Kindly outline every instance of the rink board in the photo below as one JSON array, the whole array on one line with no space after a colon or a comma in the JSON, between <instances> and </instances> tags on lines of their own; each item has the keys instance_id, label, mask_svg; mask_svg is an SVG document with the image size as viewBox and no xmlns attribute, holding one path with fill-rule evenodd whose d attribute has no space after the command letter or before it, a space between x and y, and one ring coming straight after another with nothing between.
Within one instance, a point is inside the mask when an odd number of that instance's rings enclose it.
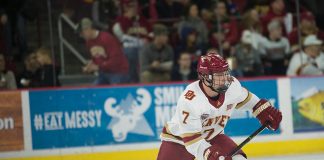
<instances>
[{"instance_id":1,"label":"rink board","mask_svg":"<svg viewBox=\"0 0 324 160\"><path fill-rule=\"evenodd\" d=\"M323 153L324 149L324 139L310 139L306 140L296 140L276 142L263 142L251 143L244 147L243 149L248 156L249 157L277 156L280 155L291 155L319 153ZM103 152L95 153L77 154L73 154L49 156L43 156L23 158L5 158L12 160L58 160L56 159L65 160L109 160L130 160L128 159L137 160L155 160L158 153L158 149L151 149L147 150L124 151L112 152Z\"/></svg>"},{"instance_id":2,"label":"rink board","mask_svg":"<svg viewBox=\"0 0 324 160\"><path fill-rule=\"evenodd\" d=\"M160 143L159 136L165 122L171 118L175 108L177 99L187 84L171 84L156 84L137 86L121 86L94 88L72 88L45 90L20 91L20 93L8 92L8 96L14 93L16 97L21 97L21 103L14 104L18 110L22 110L22 115L17 115L11 119L6 119L0 114L0 159L79 159L97 159L122 160L126 159L151 160L156 159ZM324 118L311 111L323 109L324 99L321 94L324 89L324 77L309 77L307 78L287 78L250 80L242 81L242 85L257 95L268 99L283 112L283 121L279 130L275 132L266 130L243 149L250 157L324 152L324 123L321 122ZM249 112L241 111L233 114L224 132L232 137L238 144L240 142L261 125L255 120ZM8 141L3 141L14 135L24 135L16 140L10 147ZM117 110L124 115L109 113L118 106L123 106ZM134 107L145 108L134 117ZM9 115L10 112L0 107L0 113ZM308 112L300 112L300 107L306 107ZM131 125L128 120L132 121L136 119L137 123ZM15 126L10 123L13 118Z\"/></svg>"}]
</instances>

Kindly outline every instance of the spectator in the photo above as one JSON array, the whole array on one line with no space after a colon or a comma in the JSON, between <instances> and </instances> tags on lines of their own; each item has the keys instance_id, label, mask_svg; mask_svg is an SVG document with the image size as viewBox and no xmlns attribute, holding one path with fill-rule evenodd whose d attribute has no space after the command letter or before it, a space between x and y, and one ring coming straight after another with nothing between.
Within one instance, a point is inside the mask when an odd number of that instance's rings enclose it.
<instances>
[{"instance_id":1,"label":"spectator","mask_svg":"<svg viewBox=\"0 0 324 160\"><path fill-rule=\"evenodd\" d=\"M228 16L225 2L221 1L219 1L215 4L214 11L214 17L212 23L213 25L211 30L210 39L211 47L214 48L218 48L222 50L224 56L227 57L230 55L231 46L235 45L238 39L238 28L237 23L235 19Z\"/></svg>"},{"instance_id":2,"label":"spectator","mask_svg":"<svg viewBox=\"0 0 324 160\"><path fill-rule=\"evenodd\" d=\"M323 75L324 73L324 54L321 50L322 41L317 38L316 35L310 35L305 38L303 45L305 50L299 52L299 53L294 54L289 64L288 70L287 71L287 75L291 76L300 75Z\"/></svg>"},{"instance_id":3,"label":"spectator","mask_svg":"<svg viewBox=\"0 0 324 160\"><path fill-rule=\"evenodd\" d=\"M17 88L16 84L16 80L14 75L12 71L6 70L6 69L5 65L6 67L5 59L3 54L0 54L0 90L12 90Z\"/></svg>"},{"instance_id":4,"label":"spectator","mask_svg":"<svg viewBox=\"0 0 324 160\"><path fill-rule=\"evenodd\" d=\"M5 15L6 19L5 25L6 43L6 49L5 53L13 57L18 61L21 61L21 58L26 55L27 47L27 41L28 37L26 35L27 31L26 30L26 24L28 20L30 21L34 20L37 16L39 10L38 3L34 1L30 0L1 0L0 5L0 13L2 9L2 15ZM5 17L1 16L1 20L4 25L3 17L4 18ZM13 50L16 49L18 50Z\"/></svg>"},{"instance_id":5,"label":"spectator","mask_svg":"<svg viewBox=\"0 0 324 160\"><path fill-rule=\"evenodd\" d=\"M31 53L24 59L24 63L25 67L23 71L20 75L18 79L18 84L19 88L29 88L38 87L40 82L40 67L41 67L38 61L37 62L37 57L35 53Z\"/></svg>"},{"instance_id":6,"label":"spectator","mask_svg":"<svg viewBox=\"0 0 324 160\"><path fill-rule=\"evenodd\" d=\"M305 38L309 35L317 35L318 38L324 40L324 32L320 30L319 29L316 25L315 20L311 12L303 12L300 17L301 19L300 26L301 38L301 42L303 42ZM292 32L288 35L288 39L289 39L291 46L291 50L294 52L300 49L299 47L298 40L298 29L299 28L295 27Z\"/></svg>"},{"instance_id":7,"label":"spectator","mask_svg":"<svg viewBox=\"0 0 324 160\"><path fill-rule=\"evenodd\" d=\"M140 56L141 78L141 82L157 82L166 81L170 80L170 74L173 64L173 57L174 55L172 47L168 44L168 31L166 27L166 26L160 24L156 24L153 30L154 38L152 42L145 45L140 52Z\"/></svg>"},{"instance_id":8,"label":"spectator","mask_svg":"<svg viewBox=\"0 0 324 160\"><path fill-rule=\"evenodd\" d=\"M260 41L265 40L264 36L262 34L262 25L260 20L258 11L256 9L252 9L247 11L245 12L247 13L243 14L241 22L239 27L240 31L241 42L242 44L243 33L245 30L250 40L251 38L251 44L250 42L248 43L252 45L252 48L260 52L260 48L261 44Z\"/></svg>"},{"instance_id":9,"label":"spectator","mask_svg":"<svg viewBox=\"0 0 324 160\"><path fill-rule=\"evenodd\" d=\"M279 21L275 20L268 24L268 27L269 35L268 39L264 39L260 41L261 48L261 53L262 53L264 57L265 69L265 74L268 75L283 75L285 74L288 63L286 59L290 52L290 47L289 42L287 38L283 37L282 32L282 28Z\"/></svg>"},{"instance_id":10,"label":"spectator","mask_svg":"<svg viewBox=\"0 0 324 160\"><path fill-rule=\"evenodd\" d=\"M239 5L245 5L242 3L246 3L239 0L227 0L225 1L228 12L229 15L234 16L240 16L239 7L242 7Z\"/></svg>"},{"instance_id":11,"label":"spectator","mask_svg":"<svg viewBox=\"0 0 324 160\"><path fill-rule=\"evenodd\" d=\"M241 23L241 29L244 30L248 30L259 33L262 33L262 25L259 18L259 15L257 11L258 10L252 9L248 11L243 15Z\"/></svg>"},{"instance_id":12,"label":"spectator","mask_svg":"<svg viewBox=\"0 0 324 160\"><path fill-rule=\"evenodd\" d=\"M233 56L230 57L226 58L227 63L228 62L230 70L230 74L235 77L243 77L243 74L241 70L240 71L237 65L238 61L237 63L237 58Z\"/></svg>"},{"instance_id":13,"label":"spectator","mask_svg":"<svg viewBox=\"0 0 324 160\"><path fill-rule=\"evenodd\" d=\"M129 64L132 64L133 67L131 67L129 72L130 76L130 82L139 82L139 51L147 41L149 37L151 31L151 27L150 23L146 21L146 19L138 13L138 3L134 0L123 0L121 2L123 13L124 14L118 17L117 18L116 22L113 26L113 32L118 38L122 43L124 52L127 57Z\"/></svg>"},{"instance_id":14,"label":"spectator","mask_svg":"<svg viewBox=\"0 0 324 160\"><path fill-rule=\"evenodd\" d=\"M6 13L4 8L0 7L0 52L3 53L11 53L11 36L10 25L8 21L8 15Z\"/></svg>"},{"instance_id":15,"label":"spectator","mask_svg":"<svg viewBox=\"0 0 324 160\"><path fill-rule=\"evenodd\" d=\"M62 10L62 14L63 14L69 18L70 19L76 18L75 17L76 14L75 11L76 13L75 8L76 6L80 6L76 3L80 0L61 0L60 5L61 3Z\"/></svg>"},{"instance_id":16,"label":"spectator","mask_svg":"<svg viewBox=\"0 0 324 160\"><path fill-rule=\"evenodd\" d=\"M158 14L159 19L165 19L176 18L180 18L181 14L182 14L184 9L181 3L173 0L159 0L158 2L157 0L156 6Z\"/></svg>"},{"instance_id":17,"label":"spectator","mask_svg":"<svg viewBox=\"0 0 324 160\"><path fill-rule=\"evenodd\" d=\"M241 41L236 47L234 56L235 55L237 62L237 70L241 72L242 72L243 76L248 77L250 77L262 75L263 71L263 68L260 55L261 55L260 51L253 47L252 42L253 44L253 37L252 33L248 30L245 30L242 35Z\"/></svg>"},{"instance_id":18,"label":"spectator","mask_svg":"<svg viewBox=\"0 0 324 160\"><path fill-rule=\"evenodd\" d=\"M197 5L199 9L203 9L203 8L207 9L205 8L210 8L210 7L213 3L214 0L179 0L182 1L189 3L190 3L190 2L195 4Z\"/></svg>"},{"instance_id":19,"label":"spectator","mask_svg":"<svg viewBox=\"0 0 324 160\"><path fill-rule=\"evenodd\" d=\"M86 46L88 50L91 55L92 59L83 69L84 72L87 73L99 72L99 74L95 84L99 85L102 84L109 84L128 83L128 73L129 65L127 59L122 50L121 44L119 43L118 39L111 34L107 32L100 31L94 28L93 28L91 19L85 18L80 21L79 29L83 38L84 38L86 42Z\"/></svg>"},{"instance_id":20,"label":"spectator","mask_svg":"<svg viewBox=\"0 0 324 160\"><path fill-rule=\"evenodd\" d=\"M184 27L182 30L181 34L180 36L182 40L179 46L178 48L177 46L177 51L175 56L175 60L178 60L179 56L181 52L186 51L191 54L192 59L193 63L197 64L196 63L201 54L205 51L203 51L203 46L198 43L197 40L197 32L194 28L188 27Z\"/></svg>"},{"instance_id":21,"label":"spectator","mask_svg":"<svg viewBox=\"0 0 324 160\"><path fill-rule=\"evenodd\" d=\"M290 33L292 29L292 16L290 13L288 14L285 9L285 4L283 0L270 0L270 9L267 14L261 17L261 21L263 25L263 30L262 30L264 35L268 35L269 32L267 28L268 24L275 20L279 21L282 26L283 30L283 35L286 36L288 32L289 33Z\"/></svg>"},{"instance_id":22,"label":"spectator","mask_svg":"<svg viewBox=\"0 0 324 160\"><path fill-rule=\"evenodd\" d=\"M63 13L68 17L75 22L79 22L83 17L91 17L92 12L91 14L93 3L95 1L91 0L61 0L62 2Z\"/></svg>"},{"instance_id":23,"label":"spectator","mask_svg":"<svg viewBox=\"0 0 324 160\"><path fill-rule=\"evenodd\" d=\"M49 87L60 86L60 83L58 78L59 72L60 72L59 67L56 66L52 59L50 50L46 48L41 48L36 51L36 55L38 63L41 65L40 70L39 87Z\"/></svg>"},{"instance_id":24,"label":"spectator","mask_svg":"<svg viewBox=\"0 0 324 160\"><path fill-rule=\"evenodd\" d=\"M201 11L201 17L205 24L208 30L209 30L211 29L213 25L212 25L211 21L213 17L213 12L209 9L203 8Z\"/></svg>"},{"instance_id":25,"label":"spectator","mask_svg":"<svg viewBox=\"0 0 324 160\"><path fill-rule=\"evenodd\" d=\"M117 16L117 7L114 1L115 0L95 0L92 5L92 17L94 25L95 26L102 30L108 30L109 26L110 26L114 23L113 22Z\"/></svg>"},{"instance_id":26,"label":"spectator","mask_svg":"<svg viewBox=\"0 0 324 160\"><path fill-rule=\"evenodd\" d=\"M231 5L228 4L234 3L233 4L237 12L241 15L244 13L246 7L247 1L237 0L227 0L227 3L229 7L228 7L229 9L230 10L231 8Z\"/></svg>"},{"instance_id":27,"label":"spectator","mask_svg":"<svg viewBox=\"0 0 324 160\"><path fill-rule=\"evenodd\" d=\"M125 46L126 45L138 45L140 40L148 37L150 32L151 32L151 26L149 22L144 17L139 14L138 4L136 0L122 0L121 2L123 14L120 16L116 17L116 22L113 26L113 33L117 36L120 41L124 43L124 48Z\"/></svg>"},{"instance_id":28,"label":"spectator","mask_svg":"<svg viewBox=\"0 0 324 160\"><path fill-rule=\"evenodd\" d=\"M171 75L171 80L174 81L186 81L193 80L197 79L197 73L193 67L191 59L191 53L185 51L181 53L178 60L178 64L177 66L173 68Z\"/></svg>"},{"instance_id":29,"label":"spectator","mask_svg":"<svg viewBox=\"0 0 324 160\"><path fill-rule=\"evenodd\" d=\"M269 0L249 0L244 2L246 3L244 9L246 11L253 9L257 11L260 15L260 16L264 16L265 15L269 12L270 8L269 4Z\"/></svg>"},{"instance_id":30,"label":"spectator","mask_svg":"<svg viewBox=\"0 0 324 160\"><path fill-rule=\"evenodd\" d=\"M195 4L191 4L187 6L185 10L185 19L179 22L178 31L179 35L181 35L182 31L185 27L189 27L194 28L197 32L197 36L198 36L197 40L198 44L203 45L207 44L208 36L208 31L205 23L199 16L199 10L197 5Z\"/></svg>"}]
</instances>

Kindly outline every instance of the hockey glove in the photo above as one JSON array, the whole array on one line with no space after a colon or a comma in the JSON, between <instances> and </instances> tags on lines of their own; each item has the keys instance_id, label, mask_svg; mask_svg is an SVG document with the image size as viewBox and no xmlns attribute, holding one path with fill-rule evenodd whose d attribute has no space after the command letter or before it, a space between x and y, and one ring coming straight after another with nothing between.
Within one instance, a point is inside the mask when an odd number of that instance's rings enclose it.
<instances>
[{"instance_id":1,"label":"hockey glove","mask_svg":"<svg viewBox=\"0 0 324 160\"><path fill-rule=\"evenodd\" d=\"M225 154L221 147L215 144L211 146L204 151L204 159L207 160L232 160L232 158L228 156L225 156Z\"/></svg>"},{"instance_id":2,"label":"hockey glove","mask_svg":"<svg viewBox=\"0 0 324 160\"><path fill-rule=\"evenodd\" d=\"M267 129L268 128L272 130L277 130L282 119L282 113L277 109L270 104L271 103L264 99L261 99L253 108L253 114L260 122L263 125L267 123L268 123Z\"/></svg>"}]
</instances>

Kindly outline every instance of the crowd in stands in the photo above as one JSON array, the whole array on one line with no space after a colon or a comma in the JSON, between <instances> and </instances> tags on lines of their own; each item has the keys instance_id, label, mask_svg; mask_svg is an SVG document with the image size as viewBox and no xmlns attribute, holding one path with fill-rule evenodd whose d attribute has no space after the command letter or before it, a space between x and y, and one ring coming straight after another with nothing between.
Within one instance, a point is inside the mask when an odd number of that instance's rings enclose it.
<instances>
[{"instance_id":1,"label":"crowd in stands","mask_svg":"<svg viewBox=\"0 0 324 160\"><path fill-rule=\"evenodd\" d=\"M83 74L97 74L96 84L144 83L174 81L188 81L197 79L196 66L198 57L204 54L210 49L215 49L229 61L231 68L231 74L238 77L274 76L324 75L324 57L323 48L324 32L317 27L313 13L302 6L300 10L300 26L297 22L297 13L288 10L284 0L260 0L256 1L224 0L95 0L61 0L63 13L78 23L78 33L84 39L84 43L91 58L88 64L82 68ZM24 71L15 77L14 73L6 68L5 60L6 50L1 49L0 64L1 77L0 87L10 89L21 87L57 86L60 84L57 77L60 69L51 58L50 50L41 48L25 56L24 63L25 67ZM5 9L0 7L1 25L6 27L7 15ZM3 33L4 28L0 27Z\"/></svg>"}]
</instances>

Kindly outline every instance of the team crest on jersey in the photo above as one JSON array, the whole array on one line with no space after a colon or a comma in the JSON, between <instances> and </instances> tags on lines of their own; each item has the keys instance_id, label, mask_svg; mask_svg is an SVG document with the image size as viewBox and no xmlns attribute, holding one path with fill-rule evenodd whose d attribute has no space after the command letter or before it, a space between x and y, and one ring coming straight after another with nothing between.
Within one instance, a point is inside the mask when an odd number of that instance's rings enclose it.
<instances>
[{"instance_id":1,"label":"team crest on jersey","mask_svg":"<svg viewBox=\"0 0 324 160\"><path fill-rule=\"evenodd\" d=\"M138 88L136 94L136 98L130 93L126 98L121 100L119 104L117 104L117 100L114 98L108 98L105 102L104 108L106 113L112 118L107 128L111 130L115 141L120 142L125 141L127 137L128 133L132 133L149 136L153 136L154 134L148 122L143 114L148 110L151 104L152 100L150 93L144 88Z\"/></svg>"},{"instance_id":2,"label":"team crest on jersey","mask_svg":"<svg viewBox=\"0 0 324 160\"><path fill-rule=\"evenodd\" d=\"M186 99L191 100L196 96L194 92L195 91L189 90L188 90L185 95L184 95Z\"/></svg>"},{"instance_id":3,"label":"team crest on jersey","mask_svg":"<svg viewBox=\"0 0 324 160\"><path fill-rule=\"evenodd\" d=\"M204 120L208 118L209 116L209 114L202 114L201 116L201 120Z\"/></svg>"},{"instance_id":4,"label":"team crest on jersey","mask_svg":"<svg viewBox=\"0 0 324 160\"><path fill-rule=\"evenodd\" d=\"M233 108L233 104L229 104L228 106L227 104L227 111L232 109Z\"/></svg>"}]
</instances>

